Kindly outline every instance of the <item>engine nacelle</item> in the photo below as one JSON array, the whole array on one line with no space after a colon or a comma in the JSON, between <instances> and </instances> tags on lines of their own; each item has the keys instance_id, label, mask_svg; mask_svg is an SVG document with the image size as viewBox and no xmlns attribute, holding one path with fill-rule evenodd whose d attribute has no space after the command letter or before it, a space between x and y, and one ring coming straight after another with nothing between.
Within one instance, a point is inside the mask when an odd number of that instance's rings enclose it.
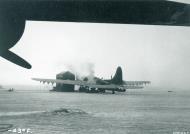
<instances>
[{"instance_id":1,"label":"engine nacelle","mask_svg":"<svg viewBox=\"0 0 190 134\"><path fill-rule=\"evenodd\" d=\"M5 52L12 47L19 41L23 34L25 27L25 20L20 18L16 13L10 13L5 11L1 11L0 9L0 55L4 52Z\"/></svg>"}]
</instances>

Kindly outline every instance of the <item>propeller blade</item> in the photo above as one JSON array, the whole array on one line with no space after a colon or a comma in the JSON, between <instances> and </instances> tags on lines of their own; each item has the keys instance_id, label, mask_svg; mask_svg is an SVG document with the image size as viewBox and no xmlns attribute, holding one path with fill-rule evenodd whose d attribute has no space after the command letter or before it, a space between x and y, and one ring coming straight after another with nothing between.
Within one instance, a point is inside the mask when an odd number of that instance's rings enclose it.
<instances>
[{"instance_id":1,"label":"propeller blade","mask_svg":"<svg viewBox=\"0 0 190 134\"><path fill-rule=\"evenodd\" d=\"M1 55L2 57L12 62L13 63L25 68L30 69L31 69L32 66L26 61L14 53L8 50L2 54Z\"/></svg>"}]
</instances>

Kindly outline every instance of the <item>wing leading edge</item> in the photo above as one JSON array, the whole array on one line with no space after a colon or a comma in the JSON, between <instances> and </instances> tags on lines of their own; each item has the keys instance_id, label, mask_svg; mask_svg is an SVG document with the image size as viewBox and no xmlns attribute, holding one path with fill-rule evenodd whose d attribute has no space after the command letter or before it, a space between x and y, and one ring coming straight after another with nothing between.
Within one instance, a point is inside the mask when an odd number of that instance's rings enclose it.
<instances>
[{"instance_id":1,"label":"wing leading edge","mask_svg":"<svg viewBox=\"0 0 190 134\"><path fill-rule=\"evenodd\" d=\"M121 88L126 89L132 89L143 88L143 86L139 86L145 84L150 84L150 82L148 81L127 81L127 84L123 85L110 84L106 85L102 85L94 83L86 82L87 81L73 80L66 80L50 79L46 79L36 78L32 78L32 80L39 81L43 83L48 83L48 84L50 83L55 84L53 83L62 84L75 85L84 86L92 88L111 89L109 90L113 89L117 89Z\"/></svg>"},{"instance_id":2,"label":"wing leading edge","mask_svg":"<svg viewBox=\"0 0 190 134\"><path fill-rule=\"evenodd\" d=\"M122 86L116 85L111 85L113 84L107 85L100 85L95 83L85 82L87 81L73 80L65 80L49 79L33 78L32 79L32 80L39 81L43 83L48 83L48 84L50 83L55 84L53 83L61 84L76 85L89 87L94 88L112 89L119 88Z\"/></svg>"},{"instance_id":3,"label":"wing leading edge","mask_svg":"<svg viewBox=\"0 0 190 134\"><path fill-rule=\"evenodd\" d=\"M152 83L149 81L123 81L124 86L125 85L130 85L128 86L135 85L144 85Z\"/></svg>"}]
</instances>

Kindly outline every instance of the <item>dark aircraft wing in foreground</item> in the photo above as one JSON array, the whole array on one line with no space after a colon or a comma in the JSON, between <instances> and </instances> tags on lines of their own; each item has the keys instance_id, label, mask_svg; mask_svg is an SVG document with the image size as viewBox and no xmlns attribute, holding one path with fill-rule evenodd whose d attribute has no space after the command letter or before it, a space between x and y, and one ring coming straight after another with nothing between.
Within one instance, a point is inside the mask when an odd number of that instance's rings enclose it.
<instances>
[{"instance_id":1,"label":"dark aircraft wing in foreground","mask_svg":"<svg viewBox=\"0 0 190 134\"><path fill-rule=\"evenodd\" d=\"M190 5L171 1L161 0L0 0L0 56L5 58L16 64L29 69L31 66L26 61L19 57L15 54L11 54L8 50L14 46L18 42L22 35L24 31L25 27L25 20L42 21L52 21L75 22L81 22L104 23L110 23L133 24L156 25L181 26L190 26Z\"/></svg>"}]
</instances>

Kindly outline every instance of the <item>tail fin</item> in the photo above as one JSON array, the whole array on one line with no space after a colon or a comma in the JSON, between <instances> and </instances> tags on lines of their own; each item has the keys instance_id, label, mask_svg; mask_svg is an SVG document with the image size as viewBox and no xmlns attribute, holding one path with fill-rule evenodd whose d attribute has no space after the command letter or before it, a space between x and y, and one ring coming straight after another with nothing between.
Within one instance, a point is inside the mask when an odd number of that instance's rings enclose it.
<instances>
[{"instance_id":1,"label":"tail fin","mask_svg":"<svg viewBox=\"0 0 190 134\"><path fill-rule=\"evenodd\" d=\"M113 82L111 83L118 84L122 84L123 82L122 74L122 70L120 66L117 68L117 69L115 74L111 81Z\"/></svg>"}]
</instances>

